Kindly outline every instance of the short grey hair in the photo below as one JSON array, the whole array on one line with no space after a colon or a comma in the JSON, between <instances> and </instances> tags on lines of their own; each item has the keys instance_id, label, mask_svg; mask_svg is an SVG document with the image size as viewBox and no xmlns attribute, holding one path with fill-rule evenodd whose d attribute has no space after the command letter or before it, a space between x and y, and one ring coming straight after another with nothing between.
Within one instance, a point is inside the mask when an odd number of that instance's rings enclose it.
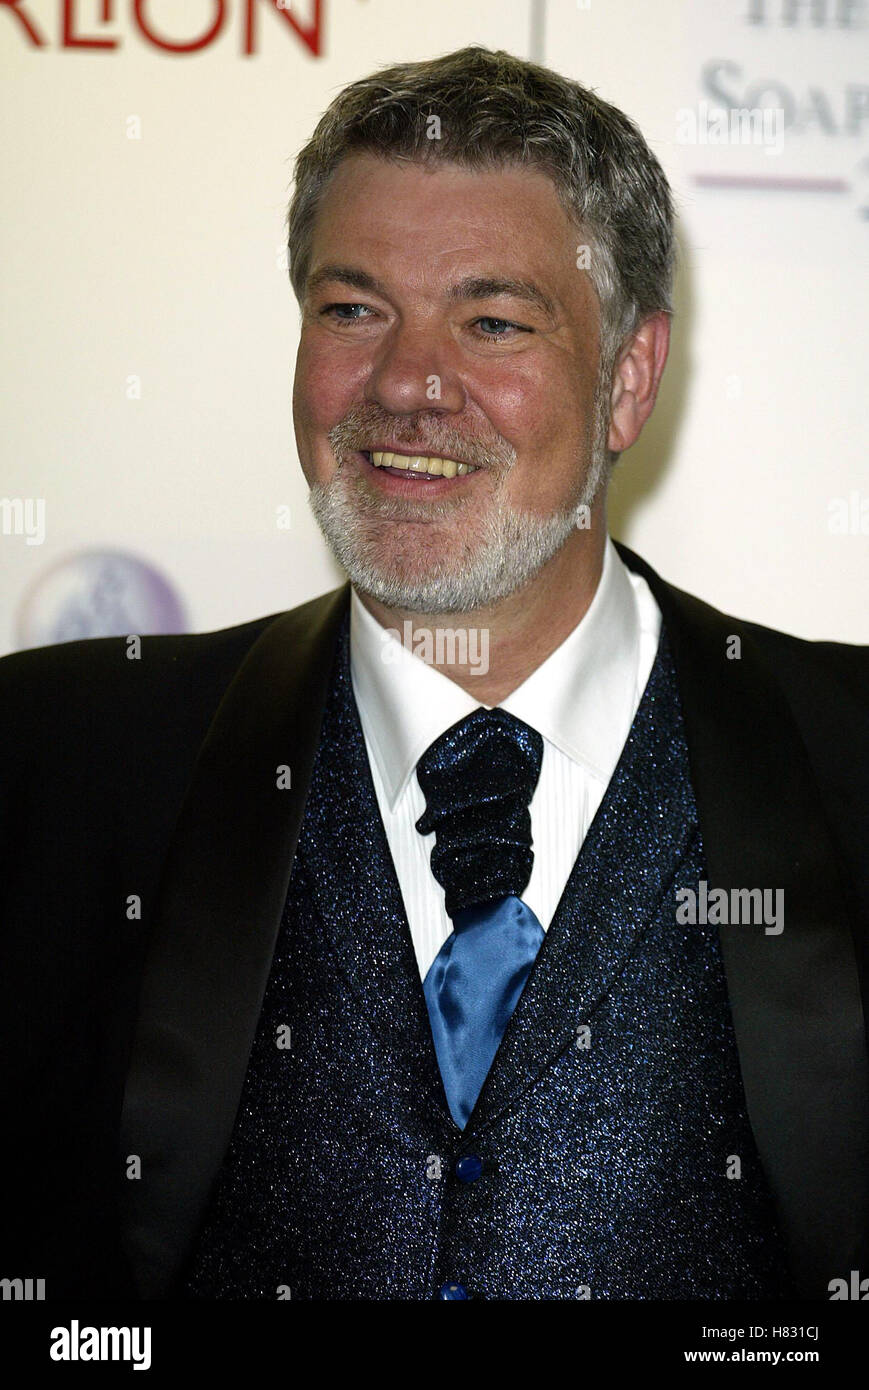
<instances>
[{"instance_id":1,"label":"short grey hair","mask_svg":"<svg viewBox=\"0 0 869 1390\"><path fill-rule=\"evenodd\" d=\"M309 269L312 231L322 193L341 160L361 151L384 157L447 162L482 170L519 162L536 166L551 178L561 201L589 249L588 272L599 301L601 322L601 373L611 377L618 350L644 319L661 310L671 314L675 251L672 195L666 176L633 120L589 89L546 68L506 53L473 45L432 60L390 66L348 85L331 103L296 160L294 189L287 217L290 280L297 298L302 303ZM431 116L440 118L440 139L429 138Z\"/></svg>"}]
</instances>

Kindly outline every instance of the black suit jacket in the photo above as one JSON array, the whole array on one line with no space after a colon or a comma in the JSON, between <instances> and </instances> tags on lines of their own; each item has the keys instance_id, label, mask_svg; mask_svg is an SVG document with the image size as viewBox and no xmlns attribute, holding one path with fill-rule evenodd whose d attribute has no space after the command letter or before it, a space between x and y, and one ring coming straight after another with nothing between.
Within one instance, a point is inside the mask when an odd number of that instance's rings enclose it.
<instances>
[{"instance_id":1,"label":"black suit jacket","mask_svg":"<svg viewBox=\"0 0 869 1390\"><path fill-rule=\"evenodd\" d=\"M84 641L19 653L0 662L2 726L2 1006L7 1220L0 1246L0 1277L45 1277L47 1296L169 1297L201 1219L231 1134L278 930L328 686L337 631L350 597L346 586L294 610L213 634L143 638L140 660L128 660L125 638ZM818 1297L818 1270L866 1269L869 1220L869 1072L866 1007L869 900L865 813L869 767L869 660L863 648L807 642L726 616L662 581L642 560L620 545L623 560L647 579L664 616L675 659L710 886L784 889L784 931L776 936L746 925L719 928L749 1116L802 1291ZM150 1164L147 1185L127 1176L128 1155ZM279 765L290 767L291 789L277 787Z\"/></svg>"}]
</instances>

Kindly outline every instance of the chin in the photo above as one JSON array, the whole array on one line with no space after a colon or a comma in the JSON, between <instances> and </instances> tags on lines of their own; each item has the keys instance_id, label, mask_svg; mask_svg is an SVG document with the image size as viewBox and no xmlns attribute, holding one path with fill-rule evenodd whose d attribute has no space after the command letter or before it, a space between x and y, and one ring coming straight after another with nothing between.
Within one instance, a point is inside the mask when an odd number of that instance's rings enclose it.
<instances>
[{"instance_id":1,"label":"chin","mask_svg":"<svg viewBox=\"0 0 869 1390\"><path fill-rule=\"evenodd\" d=\"M362 518L340 482L311 489L311 508L334 554L356 588L392 610L438 614L468 613L488 608L524 588L539 573L575 530L574 508L546 517L491 506L475 517L469 535L445 518L432 519L401 544L394 528L383 518Z\"/></svg>"},{"instance_id":2,"label":"chin","mask_svg":"<svg viewBox=\"0 0 869 1390\"><path fill-rule=\"evenodd\" d=\"M541 565L530 565L506 553L478 553L471 561L466 554L447 567L441 558L436 567L361 560L358 554L350 553L341 561L355 587L390 609L412 613L449 615L466 614L488 608L515 593L534 577Z\"/></svg>"},{"instance_id":3,"label":"chin","mask_svg":"<svg viewBox=\"0 0 869 1390\"><path fill-rule=\"evenodd\" d=\"M461 579L457 580L455 573L433 572L422 569L381 565L356 565L347 568L349 577L357 589L391 609L424 614L465 612L476 605L476 596Z\"/></svg>"}]
</instances>

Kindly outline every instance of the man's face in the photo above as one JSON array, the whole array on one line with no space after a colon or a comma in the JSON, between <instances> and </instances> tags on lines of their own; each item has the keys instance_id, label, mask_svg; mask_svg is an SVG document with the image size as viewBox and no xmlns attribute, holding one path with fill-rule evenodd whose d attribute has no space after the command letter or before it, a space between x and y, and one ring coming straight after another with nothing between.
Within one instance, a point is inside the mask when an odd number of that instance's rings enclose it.
<instances>
[{"instance_id":1,"label":"man's face","mask_svg":"<svg viewBox=\"0 0 869 1390\"><path fill-rule=\"evenodd\" d=\"M605 446L594 416L599 346L599 306L587 273L576 268L578 238L547 176L535 169L515 165L481 173L450 164L427 166L359 154L340 164L322 198L314 228L294 392L294 417L299 453L317 517L354 583L389 606L419 611L456 611L485 605L513 591L541 568L574 530L577 505L590 500L587 486ZM402 468L381 456L391 452L415 468Z\"/></svg>"}]
</instances>

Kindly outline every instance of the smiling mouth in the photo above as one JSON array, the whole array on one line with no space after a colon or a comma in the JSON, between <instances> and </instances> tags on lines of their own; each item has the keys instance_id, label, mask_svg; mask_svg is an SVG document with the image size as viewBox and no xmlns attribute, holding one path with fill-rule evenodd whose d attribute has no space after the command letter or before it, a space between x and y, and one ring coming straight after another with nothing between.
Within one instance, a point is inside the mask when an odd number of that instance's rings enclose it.
<instances>
[{"instance_id":1,"label":"smiling mouth","mask_svg":"<svg viewBox=\"0 0 869 1390\"><path fill-rule=\"evenodd\" d=\"M376 468L411 476L421 481L432 478L454 478L479 471L476 467L453 459L436 456L413 455L396 453L388 451L361 451L368 462Z\"/></svg>"}]
</instances>

